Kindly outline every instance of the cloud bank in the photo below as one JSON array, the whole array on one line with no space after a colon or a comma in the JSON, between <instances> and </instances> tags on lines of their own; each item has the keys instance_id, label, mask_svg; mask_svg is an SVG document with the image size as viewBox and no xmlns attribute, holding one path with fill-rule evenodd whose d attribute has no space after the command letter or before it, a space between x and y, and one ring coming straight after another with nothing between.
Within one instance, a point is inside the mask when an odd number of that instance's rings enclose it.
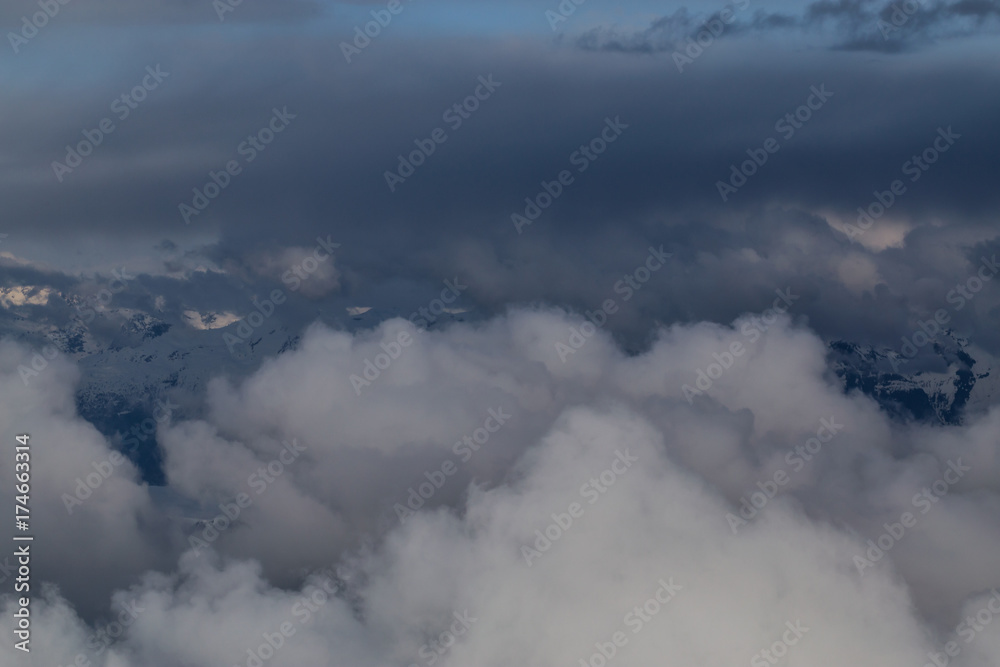
<instances>
[{"instance_id":1,"label":"cloud bank","mask_svg":"<svg viewBox=\"0 0 1000 667\"><path fill-rule=\"evenodd\" d=\"M998 463L997 409L960 428L894 424L868 397L843 391L827 370L824 343L786 315L753 340L741 333L749 317L727 326L705 323L661 328L648 352L628 356L604 330L557 309L515 309L487 321L427 332L398 319L354 335L315 325L305 332L300 347L268 362L244 382L212 381L203 419L169 421L159 426L171 503L136 482L135 470L122 464L70 513L59 498L112 454L109 445L75 414L69 398L75 370L58 358L34 391L26 392L15 370L24 349L3 345L3 433L31 432L37 453L38 561L32 580L53 585L33 601L39 662L69 665L81 654L97 665L402 665L601 664L602 657L622 665L764 663L923 665L956 641L955 664L969 667L998 659L1000 624L984 624L996 580ZM364 376L367 360L378 372L359 395L349 378ZM12 498L10 461L2 461L2 498ZM4 634L0 650L14 659L13 639ZM3 616L12 623L13 601L6 597ZM560 358L557 342L575 350ZM413 340L395 348L403 332Z\"/></svg>"}]
</instances>

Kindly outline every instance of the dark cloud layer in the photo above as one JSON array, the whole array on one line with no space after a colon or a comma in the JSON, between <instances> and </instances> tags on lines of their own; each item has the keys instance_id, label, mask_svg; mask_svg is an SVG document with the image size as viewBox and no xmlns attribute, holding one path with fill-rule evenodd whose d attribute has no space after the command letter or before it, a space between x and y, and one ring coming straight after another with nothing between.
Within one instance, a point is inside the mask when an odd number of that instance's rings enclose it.
<instances>
[{"instance_id":1,"label":"dark cloud layer","mask_svg":"<svg viewBox=\"0 0 1000 667\"><path fill-rule=\"evenodd\" d=\"M199 41L187 42L182 55L164 42L145 46L133 62L160 63L170 75L75 172L57 183L50 164L109 112L108 103L143 73L143 66L121 67L111 81L70 97L57 85L39 85L26 105L3 110L11 131L4 192L13 250L20 234L99 235L181 238L210 231L219 238L203 256L233 270L271 243L308 248L319 233L343 243L344 292L355 297L409 301L391 287L392 279L434 285L457 274L471 281L467 298L496 313L508 302L549 301L588 309L655 244L676 253L671 265L636 301L643 306L614 322L642 338L650 314L661 321L707 318L727 322L779 287L797 284L807 293L802 310L830 337L860 336L891 345L973 271L983 253L994 252L991 217L997 206L997 80L990 66L958 56L911 55L915 68L898 59L869 60L847 53L805 53L793 63L772 47L721 43L680 75L667 57L639 61L528 45L512 55L501 43L451 44L419 51L398 42L377 43L354 64L345 65L335 40L273 35L242 41L224 54ZM277 107L297 116L188 226L177 209L232 159L243 160L237 147L267 124ZM193 273L190 284L161 289L184 304L223 309L234 295L229 278ZM873 229L853 241L841 230L897 178L906 179L908 190ZM510 217L567 167L577 179L538 220L518 233ZM451 135L415 174L390 192L383 174L440 126ZM781 149L738 191L723 202L717 186L769 138L780 139ZM442 119L443 111L475 91L478 76L491 74L502 85L455 131ZM935 141L939 128L950 128L962 138L914 183L900 169ZM600 134L608 117L629 126L583 174L570 162L571 154ZM824 86L833 96L789 138L774 125L808 101L813 86ZM996 351L994 291L981 296L984 341ZM869 267L861 284L843 284L853 265ZM850 321L830 314L851 309ZM753 271L752 282L735 277Z\"/></svg>"}]
</instances>

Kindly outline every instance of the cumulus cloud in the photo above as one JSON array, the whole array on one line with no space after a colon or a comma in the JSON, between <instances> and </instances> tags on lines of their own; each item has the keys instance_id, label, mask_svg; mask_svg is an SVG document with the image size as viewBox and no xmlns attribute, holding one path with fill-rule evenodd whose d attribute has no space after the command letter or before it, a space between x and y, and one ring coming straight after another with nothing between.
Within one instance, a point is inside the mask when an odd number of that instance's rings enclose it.
<instances>
[{"instance_id":1,"label":"cumulus cloud","mask_svg":"<svg viewBox=\"0 0 1000 667\"><path fill-rule=\"evenodd\" d=\"M32 454L31 497L32 526L49 542L45 548L37 548L33 563L35 582L54 581L64 593L71 595L90 614L107 602L108 586L120 585L152 564L167 565L163 549L169 546L171 536L152 505L146 489L139 484L136 468L111 448L95 428L77 416L73 392L80 373L64 355L50 356L54 349L50 346L36 350L4 341L0 345L0 392L3 406L0 415L3 435L10 446L1 465L6 478L2 481L3 505L13 516L15 491L13 443L15 436L27 432L31 437ZM5 580L13 581L10 570L5 569ZM0 559L8 567L14 556L4 554L10 561ZM100 536L100 545L95 544L96 536Z\"/></svg>"},{"instance_id":2,"label":"cumulus cloud","mask_svg":"<svg viewBox=\"0 0 1000 667\"><path fill-rule=\"evenodd\" d=\"M34 581L60 584L35 599L36 637L50 663L67 665L81 651L100 665L250 664L264 653L267 664L404 665L445 664L577 664L613 647L618 665L740 663L787 652L789 663L921 665L956 637L962 648L954 664L972 667L997 658L999 624L983 625L968 643L956 626L989 604L1000 537L994 521L1000 488L996 409L960 427L894 423L867 396L843 390L826 365L826 345L802 323L786 315L762 331L749 316L727 325L701 323L660 328L648 351L632 356L578 316L552 309L512 309L503 316L428 333L399 318L354 335L314 325L296 349L267 362L246 381L214 380L203 416L160 425L168 488L189 508L186 522L170 517L123 466L69 517L57 494L111 449L72 410L73 368L57 359L26 388L16 371L26 349L4 345L4 432L29 431L37 448L38 502L38 542L75 555L41 562ZM87 649L87 638L132 602L135 613L107 650ZM171 525L167 542L145 529L160 522ZM0 651L15 657L11 637L3 636ZM86 565L88 587L72 573Z\"/></svg>"}]
</instances>

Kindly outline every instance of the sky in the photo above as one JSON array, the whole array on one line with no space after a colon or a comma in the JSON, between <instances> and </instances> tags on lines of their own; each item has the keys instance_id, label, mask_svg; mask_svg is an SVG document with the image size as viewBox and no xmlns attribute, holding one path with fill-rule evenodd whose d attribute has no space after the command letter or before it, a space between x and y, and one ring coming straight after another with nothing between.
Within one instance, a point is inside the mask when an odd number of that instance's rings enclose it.
<instances>
[{"instance_id":1,"label":"sky","mask_svg":"<svg viewBox=\"0 0 1000 667\"><path fill-rule=\"evenodd\" d=\"M9 629L0 634L3 664L181 667L191 665L406 667L430 665L890 665L979 667L1000 661L1000 582L996 568L1000 414L994 385L1000 341L998 196L1000 3L994 0L646 2L211 0L12 0L0 7L0 136L0 504L14 512L15 435L31 434L31 654ZM893 404L913 386L931 387L966 402L969 377L979 383L968 407L943 422L917 418ZM0 617L13 629L19 604L5 560L15 547L0 549ZM876 383L848 383L834 351L881 371Z\"/></svg>"}]
</instances>

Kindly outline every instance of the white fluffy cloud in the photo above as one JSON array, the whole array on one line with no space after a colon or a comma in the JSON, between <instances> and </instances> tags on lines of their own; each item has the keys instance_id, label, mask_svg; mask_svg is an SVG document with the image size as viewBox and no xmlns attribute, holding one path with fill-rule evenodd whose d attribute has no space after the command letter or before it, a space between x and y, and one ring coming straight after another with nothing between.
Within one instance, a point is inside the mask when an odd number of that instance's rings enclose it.
<instances>
[{"instance_id":1,"label":"white fluffy cloud","mask_svg":"<svg viewBox=\"0 0 1000 667\"><path fill-rule=\"evenodd\" d=\"M600 330L562 362L555 343L567 343L582 320L553 310L515 310L487 322L425 333L398 319L356 337L314 325L295 350L273 359L238 387L221 378L210 385L203 419L163 425L160 435L170 489L200 505L207 517L233 507L241 493L250 501L204 550L189 550L185 535L204 535L204 529L167 522L129 467L120 469L71 517L58 499L64 487L111 451L96 432L72 413L72 368L58 363L26 388L15 371L26 350L10 344L1 347L4 438L27 430L38 448L35 499L39 516L37 546L52 550L33 581L90 579L91 587L67 587L35 598L35 643L49 664L69 664L80 651L100 666L251 665L263 643L266 665L468 665L578 665L614 648L614 665L832 664L922 665L951 641L960 649L952 664L975 667L1000 660L1000 621L958 635L958 624L988 606L1000 576L996 571L1000 409L960 428L894 424L860 393L845 394L824 363L825 347L812 332L781 319L752 341L739 320L731 327L703 323L662 329L648 353L628 357ZM87 639L100 623L91 610L99 596L115 611L132 601L139 611L107 652L86 648ZM12 459L0 459L0 491L9 499ZM396 513L422 491L430 497L401 523ZM0 636L0 654L17 657L7 632ZM403 331L413 343L394 348Z\"/></svg>"}]
</instances>

